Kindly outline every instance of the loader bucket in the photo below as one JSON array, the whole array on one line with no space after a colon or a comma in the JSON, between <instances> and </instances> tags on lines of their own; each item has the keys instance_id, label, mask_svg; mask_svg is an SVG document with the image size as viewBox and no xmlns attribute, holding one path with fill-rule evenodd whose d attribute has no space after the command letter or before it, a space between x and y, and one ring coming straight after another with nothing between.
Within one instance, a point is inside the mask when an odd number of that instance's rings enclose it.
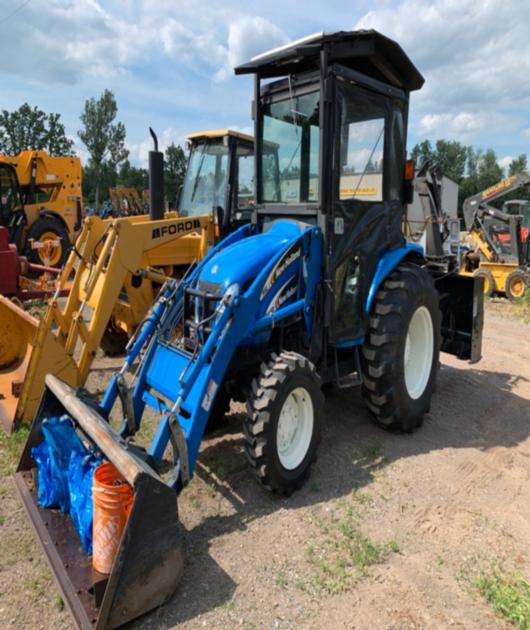
<instances>
[{"instance_id":1,"label":"loader bucket","mask_svg":"<svg viewBox=\"0 0 530 630\"><path fill-rule=\"evenodd\" d=\"M178 520L176 495L147 464L127 450L127 446L96 410L79 399L72 388L52 375L48 375L43 396L15 475L16 485L30 519L66 602L79 628L88 629L116 628L159 606L169 599L179 583L183 569L183 559L180 549L180 528ZM92 568L92 558L86 555L69 516L57 510L43 509L37 503L37 469L30 450L42 441L41 426L44 418L66 413L71 417L82 440L88 446L94 446L109 460L134 489L134 501L110 575L100 574Z\"/></svg>"},{"instance_id":2,"label":"loader bucket","mask_svg":"<svg viewBox=\"0 0 530 630\"><path fill-rule=\"evenodd\" d=\"M39 324L38 320L33 317L17 306L10 300L0 295L0 421L7 433L11 433L12 426L32 351L35 338Z\"/></svg>"}]
</instances>

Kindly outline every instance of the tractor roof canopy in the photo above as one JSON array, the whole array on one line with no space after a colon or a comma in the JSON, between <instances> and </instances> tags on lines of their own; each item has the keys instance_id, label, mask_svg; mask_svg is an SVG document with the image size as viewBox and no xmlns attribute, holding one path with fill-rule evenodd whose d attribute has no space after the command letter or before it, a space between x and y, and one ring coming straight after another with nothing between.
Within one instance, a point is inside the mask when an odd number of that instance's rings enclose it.
<instances>
[{"instance_id":1,"label":"tractor roof canopy","mask_svg":"<svg viewBox=\"0 0 530 630\"><path fill-rule=\"evenodd\" d=\"M255 57L249 62L235 68L235 74L257 74L263 78L273 78L307 71L320 69L322 51L326 53L328 64L338 63L408 92L422 88L424 78L400 46L394 41L374 30L359 30L357 31L341 31L333 33L320 33L298 40Z\"/></svg>"}]
</instances>

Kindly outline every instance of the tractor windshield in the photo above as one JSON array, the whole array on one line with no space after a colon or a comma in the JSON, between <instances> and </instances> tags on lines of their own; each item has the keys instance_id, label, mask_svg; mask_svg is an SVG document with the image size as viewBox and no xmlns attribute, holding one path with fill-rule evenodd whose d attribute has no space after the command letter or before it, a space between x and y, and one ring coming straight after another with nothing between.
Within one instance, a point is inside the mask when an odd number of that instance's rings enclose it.
<instances>
[{"instance_id":1,"label":"tractor windshield","mask_svg":"<svg viewBox=\"0 0 530 630\"><path fill-rule=\"evenodd\" d=\"M284 99L271 102L263 105L263 122L261 126L262 140L261 170L262 174L260 195L263 202L301 203L318 201L319 195L319 107L320 93L316 91L299 96L288 96Z\"/></svg>"},{"instance_id":2,"label":"tractor windshield","mask_svg":"<svg viewBox=\"0 0 530 630\"><path fill-rule=\"evenodd\" d=\"M205 142L196 144L192 147L178 208L180 216L193 216L210 214L214 208L220 207L225 209L227 190L228 164L228 148L221 140L217 142Z\"/></svg>"}]
</instances>

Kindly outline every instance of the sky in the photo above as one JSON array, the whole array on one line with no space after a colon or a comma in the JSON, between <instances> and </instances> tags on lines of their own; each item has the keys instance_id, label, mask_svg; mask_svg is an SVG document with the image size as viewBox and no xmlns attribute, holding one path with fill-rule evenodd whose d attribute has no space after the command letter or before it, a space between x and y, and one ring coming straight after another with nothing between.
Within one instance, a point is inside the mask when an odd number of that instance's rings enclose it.
<instances>
[{"instance_id":1,"label":"sky","mask_svg":"<svg viewBox=\"0 0 530 630\"><path fill-rule=\"evenodd\" d=\"M513 157L530 150L530 53L528 34L530 3L526 0L400 0L325 0L263 0L259 2L235 0L0 0L0 41L1 75L0 109L15 110L25 101L48 112L60 113L69 136L76 140L76 151L86 160L86 154L76 136L85 99L98 96L107 88L115 92L121 121L125 124L131 162L144 167L150 147L149 125L159 133L162 149L171 142L183 143L187 132L228 127L252 133L250 114L252 83L249 77L234 77L233 67L268 49L315 32L372 27L397 40L427 80L423 89L412 94L408 147L425 138L445 138L496 150L501 166L507 166Z\"/></svg>"}]
</instances>

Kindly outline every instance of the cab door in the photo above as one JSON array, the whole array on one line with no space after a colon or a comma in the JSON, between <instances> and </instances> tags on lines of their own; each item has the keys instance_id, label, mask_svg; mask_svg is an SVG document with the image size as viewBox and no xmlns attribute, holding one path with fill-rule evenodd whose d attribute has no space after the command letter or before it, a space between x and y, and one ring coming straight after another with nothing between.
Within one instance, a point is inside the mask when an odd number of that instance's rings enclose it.
<instances>
[{"instance_id":1,"label":"cab door","mask_svg":"<svg viewBox=\"0 0 530 630\"><path fill-rule=\"evenodd\" d=\"M381 256L388 250L403 243L401 224L404 206L403 197L403 173L405 158L405 131L404 127L406 100L388 96L343 78L336 81L337 106L335 123L333 189L328 227L330 235L330 269L332 284L331 325L331 342L342 347L362 342L367 320L365 309L370 284Z\"/></svg>"}]
</instances>

